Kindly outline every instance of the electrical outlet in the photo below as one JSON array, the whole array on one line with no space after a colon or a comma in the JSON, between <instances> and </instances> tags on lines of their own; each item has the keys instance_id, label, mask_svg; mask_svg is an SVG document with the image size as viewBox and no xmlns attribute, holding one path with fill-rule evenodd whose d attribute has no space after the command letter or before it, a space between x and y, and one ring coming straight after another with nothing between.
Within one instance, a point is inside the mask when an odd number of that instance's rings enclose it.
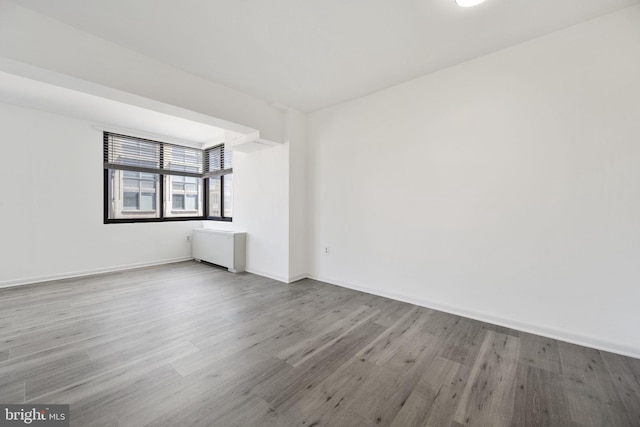
<instances>
[{"instance_id":1,"label":"electrical outlet","mask_svg":"<svg viewBox=\"0 0 640 427\"><path fill-rule=\"evenodd\" d=\"M323 254L328 256L330 253L329 247L327 246L323 248Z\"/></svg>"},{"instance_id":2,"label":"electrical outlet","mask_svg":"<svg viewBox=\"0 0 640 427\"><path fill-rule=\"evenodd\" d=\"M186 241L189 242L190 241L190 237L192 236L188 235L186 237Z\"/></svg>"}]
</instances>

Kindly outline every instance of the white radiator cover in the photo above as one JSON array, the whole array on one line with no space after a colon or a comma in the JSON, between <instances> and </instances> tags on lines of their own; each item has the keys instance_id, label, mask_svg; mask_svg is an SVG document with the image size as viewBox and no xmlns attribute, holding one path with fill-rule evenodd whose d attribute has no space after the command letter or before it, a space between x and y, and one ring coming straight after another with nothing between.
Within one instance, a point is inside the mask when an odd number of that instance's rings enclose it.
<instances>
[{"instance_id":1,"label":"white radiator cover","mask_svg":"<svg viewBox=\"0 0 640 427\"><path fill-rule=\"evenodd\" d=\"M192 257L198 261L204 261L221 266L225 267L231 272L235 273L245 271L246 261L246 232L241 232L216 230L204 228L192 229Z\"/></svg>"}]
</instances>

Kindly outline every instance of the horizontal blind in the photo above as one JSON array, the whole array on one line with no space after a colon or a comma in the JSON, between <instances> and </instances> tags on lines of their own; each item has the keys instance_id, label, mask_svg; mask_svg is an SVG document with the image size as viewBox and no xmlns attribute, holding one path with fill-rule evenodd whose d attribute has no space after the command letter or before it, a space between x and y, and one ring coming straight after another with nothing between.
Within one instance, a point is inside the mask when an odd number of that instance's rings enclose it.
<instances>
[{"instance_id":1,"label":"horizontal blind","mask_svg":"<svg viewBox=\"0 0 640 427\"><path fill-rule=\"evenodd\" d=\"M201 176L203 171L203 154L202 150L198 149L170 144L163 144L163 151L164 169L172 172L188 172L197 174Z\"/></svg>"},{"instance_id":2,"label":"horizontal blind","mask_svg":"<svg viewBox=\"0 0 640 427\"><path fill-rule=\"evenodd\" d=\"M205 151L204 177L211 177L229 174L233 172L233 161L232 152L224 149L224 144L223 144L210 148Z\"/></svg>"},{"instance_id":3,"label":"horizontal blind","mask_svg":"<svg viewBox=\"0 0 640 427\"><path fill-rule=\"evenodd\" d=\"M127 170L152 173L198 177L203 177L203 150L134 137L107 132L104 132L103 140L104 144L104 168Z\"/></svg>"},{"instance_id":4,"label":"horizontal blind","mask_svg":"<svg viewBox=\"0 0 640 427\"><path fill-rule=\"evenodd\" d=\"M116 166L127 166L159 170L160 166L160 144L156 142L147 140L129 137L105 132L104 137L104 158L105 164Z\"/></svg>"}]
</instances>

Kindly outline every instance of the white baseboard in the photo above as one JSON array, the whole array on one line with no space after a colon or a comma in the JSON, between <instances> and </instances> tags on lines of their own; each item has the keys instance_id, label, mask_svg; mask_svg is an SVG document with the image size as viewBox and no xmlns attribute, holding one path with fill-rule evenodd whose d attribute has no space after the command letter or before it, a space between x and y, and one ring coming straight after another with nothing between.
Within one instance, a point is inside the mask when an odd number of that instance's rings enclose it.
<instances>
[{"instance_id":1,"label":"white baseboard","mask_svg":"<svg viewBox=\"0 0 640 427\"><path fill-rule=\"evenodd\" d=\"M456 307L428 300L348 283L321 276L300 274L288 278L248 268L247 272L285 283L291 283L301 279L308 278L338 286L404 302L460 316L505 327L571 343L640 359L640 349L626 345L576 333L566 330L528 323L480 312L462 307ZM146 267L192 260L192 257L181 257L169 259L78 271L52 275L39 276L16 280L0 281L0 288L6 288L56 280L73 278Z\"/></svg>"},{"instance_id":2,"label":"white baseboard","mask_svg":"<svg viewBox=\"0 0 640 427\"><path fill-rule=\"evenodd\" d=\"M325 277L308 274L308 278L338 286L408 303L472 319L505 327L566 342L622 355L640 359L640 348L630 346L576 333L566 330L522 322L514 319L505 318L464 308L447 305L428 300L367 287L351 284Z\"/></svg>"},{"instance_id":3,"label":"white baseboard","mask_svg":"<svg viewBox=\"0 0 640 427\"><path fill-rule=\"evenodd\" d=\"M51 275L39 276L15 280L4 281L0 282L0 288L4 288L31 284L56 280L74 278L112 272L128 270L158 265L167 264L185 261L194 259L189 256L155 261L123 265L101 268L76 271Z\"/></svg>"},{"instance_id":4,"label":"white baseboard","mask_svg":"<svg viewBox=\"0 0 640 427\"><path fill-rule=\"evenodd\" d=\"M248 269L244 270L250 273L268 278L282 282L288 284L301 280L308 277L306 274L302 274L293 276L286 277L260 271L252 269Z\"/></svg>"},{"instance_id":5,"label":"white baseboard","mask_svg":"<svg viewBox=\"0 0 640 427\"><path fill-rule=\"evenodd\" d=\"M283 276L276 275L258 270L252 269L246 269L245 271L249 273L275 280L281 282L285 283L289 283L287 278Z\"/></svg>"},{"instance_id":6,"label":"white baseboard","mask_svg":"<svg viewBox=\"0 0 640 427\"><path fill-rule=\"evenodd\" d=\"M297 274L299 275L290 276L287 282L287 283L291 283L296 282L303 279L307 278L309 276L306 274Z\"/></svg>"}]
</instances>

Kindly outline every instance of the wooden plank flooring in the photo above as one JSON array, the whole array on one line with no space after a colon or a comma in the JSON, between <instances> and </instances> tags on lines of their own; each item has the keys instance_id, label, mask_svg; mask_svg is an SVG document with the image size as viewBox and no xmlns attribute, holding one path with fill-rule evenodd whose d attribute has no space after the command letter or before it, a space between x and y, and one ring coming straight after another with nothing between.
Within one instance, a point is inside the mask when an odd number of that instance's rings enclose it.
<instances>
[{"instance_id":1,"label":"wooden plank flooring","mask_svg":"<svg viewBox=\"0 0 640 427\"><path fill-rule=\"evenodd\" d=\"M72 426L395 426L640 426L640 360L573 345L310 280L288 285L247 273L235 275L209 265L187 262L169 265L0 290L0 403L70 403Z\"/></svg>"}]
</instances>

